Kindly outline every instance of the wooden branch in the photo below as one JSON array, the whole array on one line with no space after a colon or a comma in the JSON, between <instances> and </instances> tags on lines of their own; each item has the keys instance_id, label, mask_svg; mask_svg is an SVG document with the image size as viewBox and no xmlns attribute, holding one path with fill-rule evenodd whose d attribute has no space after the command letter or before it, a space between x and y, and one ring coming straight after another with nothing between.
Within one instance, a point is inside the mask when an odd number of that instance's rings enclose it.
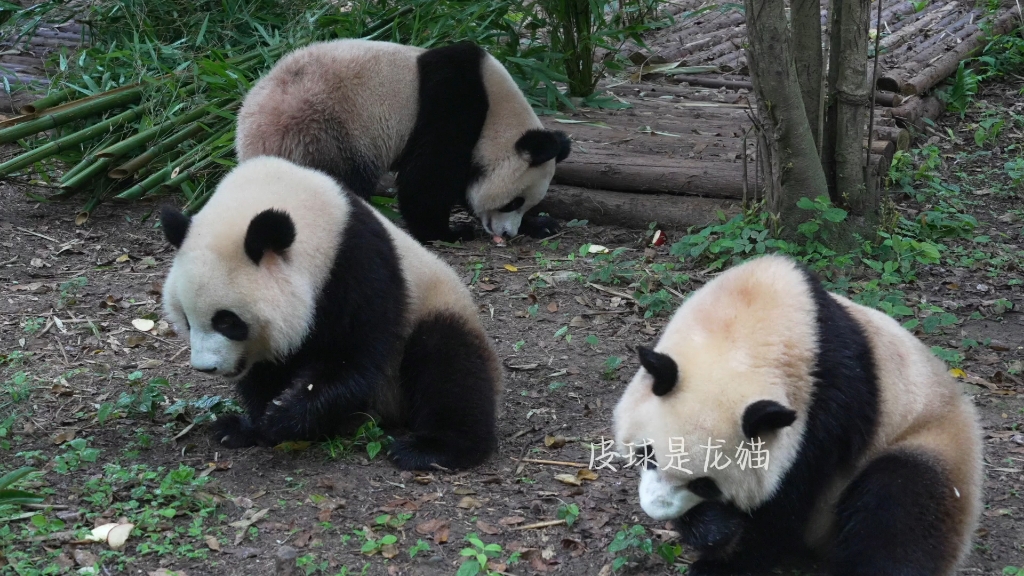
<instances>
[{"instance_id":1,"label":"wooden branch","mask_svg":"<svg viewBox=\"0 0 1024 576\"><path fill-rule=\"evenodd\" d=\"M908 127L913 126L920 129L924 126L923 119L927 118L933 120L937 118L944 110L944 105L936 96L928 96L923 98L912 98L898 107L885 109L882 113L896 120L897 124L902 127Z\"/></svg>"},{"instance_id":2,"label":"wooden branch","mask_svg":"<svg viewBox=\"0 0 1024 576\"><path fill-rule=\"evenodd\" d=\"M540 205L540 209L558 218L587 220L594 224L611 225L643 229L651 222L658 222L659 227L676 230L684 230L691 226L704 226L716 220L719 210L729 217L740 212L739 201L696 197L647 194L607 191L555 185L551 187Z\"/></svg>"},{"instance_id":3,"label":"wooden branch","mask_svg":"<svg viewBox=\"0 0 1024 576\"><path fill-rule=\"evenodd\" d=\"M559 519L557 520L544 521L512 528L513 531L519 531L533 529L537 529L556 526L567 524L565 519Z\"/></svg>"}]
</instances>

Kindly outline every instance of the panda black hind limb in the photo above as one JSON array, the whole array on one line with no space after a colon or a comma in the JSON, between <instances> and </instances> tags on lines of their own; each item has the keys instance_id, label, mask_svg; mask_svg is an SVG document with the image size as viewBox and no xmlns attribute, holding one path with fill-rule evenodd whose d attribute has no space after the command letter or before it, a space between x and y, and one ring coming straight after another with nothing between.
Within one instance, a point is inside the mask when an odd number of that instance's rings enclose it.
<instances>
[{"instance_id":1,"label":"panda black hind limb","mask_svg":"<svg viewBox=\"0 0 1024 576\"><path fill-rule=\"evenodd\" d=\"M810 273L787 257L766 256L730 269L690 296L671 319L654 349L638 348L641 367L613 412L617 450L653 456L640 470L640 505L655 520L672 520L683 540L701 553L688 575L762 574L797 558L823 560L829 574L840 576L951 576L968 552L980 509L982 474L981 435L973 405L931 351L889 316L825 291Z\"/></svg>"},{"instance_id":2,"label":"panda black hind limb","mask_svg":"<svg viewBox=\"0 0 1024 576\"><path fill-rule=\"evenodd\" d=\"M344 431L366 413L378 413L385 423L409 431L392 445L390 456L402 469L425 469L434 464L453 469L481 464L496 447L495 415L501 384L501 366L478 317L471 295L451 268L361 200L344 192L330 176L274 157L248 159L225 176L205 206L193 218L166 207L160 216L167 240L178 249L163 289L163 308L181 332L188 332L194 369L235 380L245 414L218 418L213 427L215 438L228 447L273 446L283 441L312 440Z\"/></svg>"},{"instance_id":3,"label":"panda black hind limb","mask_svg":"<svg viewBox=\"0 0 1024 576\"><path fill-rule=\"evenodd\" d=\"M368 200L385 171L396 170L400 211L412 235L422 242L434 240L453 241L473 237L471 225L452 228L448 225L451 208L458 203L469 208L491 235L524 233L536 237L547 237L559 229L556 220L530 212L545 196L557 163L567 157L572 143L564 133L545 129L510 75L497 60L475 44L461 43L427 50L388 42L348 39L312 44L288 54L251 88L239 112L235 147L240 160L262 155L278 156L331 174L349 190Z\"/></svg>"}]
</instances>

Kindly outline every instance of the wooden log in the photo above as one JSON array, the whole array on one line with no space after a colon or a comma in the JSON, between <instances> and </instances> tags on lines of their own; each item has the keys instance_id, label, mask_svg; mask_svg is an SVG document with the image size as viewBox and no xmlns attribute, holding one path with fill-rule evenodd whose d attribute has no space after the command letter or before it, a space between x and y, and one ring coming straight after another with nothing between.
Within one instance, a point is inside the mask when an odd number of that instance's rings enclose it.
<instances>
[{"instance_id":1,"label":"wooden log","mask_svg":"<svg viewBox=\"0 0 1024 576\"><path fill-rule=\"evenodd\" d=\"M883 91L879 90L875 92L875 103L883 106L892 107L900 105L903 99L902 96L893 92Z\"/></svg>"},{"instance_id":2,"label":"wooden log","mask_svg":"<svg viewBox=\"0 0 1024 576\"><path fill-rule=\"evenodd\" d=\"M878 118L876 116L876 125L874 128L876 138L889 141L893 143L896 150L904 151L909 149L911 140L910 132L904 128L881 126L877 125Z\"/></svg>"},{"instance_id":3,"label":"wooden log","mask_svg":"<svg viewBox=\"0 0 1024 576\"><path fill-rule=\"evenodd\" d=\"M876 155L881 157L888 163L890 163L896 150L896 146L894 142L888 140L878 139L872 140L870 150L872 155ZM865 142L865 147L867 147L867 142Z\"/></svg>"},{"instance_id":4,"label":"wooden log","mask_svg":"<svg viewBox=\"0 0 1024 576\"><path fill-rule=\"evenodd\" d=\"M741 198L743 191L743 161L728 162L700 161L651 155L628 154L591 148L586 152L574 151L567 159L558 164L554 178L555 183L592 188L627 192L690 195L723 198Z\"/></svg>"},{"instance_id":5,"label":"wooden log","mask_svg":"<svg viewBox=\"0 0 1024 576\"><path fill-rule=\"evenodd\" d=\"M694 86L698 86L710 88L725 88L735 90L747 90L749 91L753 89L752 82L745 80L731 80L702 76L678 75L676 76L668 77L668 81L684 83Z\"/></svg>"},{"instance_id":6,"label":"wooden log","mask_svg":"<svg viewBox=\"0 0 1024 576\"><path fill-rule=\"evenodd\" d=\"M882 38L879 43L882 53L889 52L915 38L924 29L934 24L941 19L957 8L957 3L953 2L945 5L933 5L928 8L937 7L939 8L932 10L923 17L919 17L916 21L902 27L898 30L889 35Z\"/></svg>"},{"instance_id":7,"label":"wooden log","mask_svg":"<svg viewBox=\"0 0 1024 576\"><path fill-rule=\"evenodd\" d=\"M707 61L713 61L724 56L731 55L740 50L746 41L745 34L745 27L743 27L744 36L739 36L728 39L704 51L693 54L687 58L688 62L695 65Z\"/></svg>"},{"instance_id":8,"label":"wooden log","mask_svg":"<svg viewBox=\"0 0 1024 576\"><path fill-rule=\"evenodd\" d=\"M669 61L675 61L697 53L734 38L745 38L746 30L745 26L736 26L717 31L682 45L658 52Z\"/></svg>"},{"instance_id":9,"label":"wooden log","mask_svg":"<svg viewBox=\"0 0 1024 576\"><path fill-rule=\"evenodd\" d=\"M983 30L972 24L964 29L974 29L974 33L965 38L961 42L939 56L926 63L913 60L887 72L880 77L877 87L880 89L898 92L904 95L922 94L955 72L961 62L982 50L990 35L998 35L1007 32L1014 24L1019 16L1019 10L1015 6L998 16L992 24L990 31Z\"/></svg>"},{"instance_id":10,"label":"wooden log","mask_svg":"<svg viewBox=\"0 0 1024 576\"><path fill-rule=\"evenodd\" d=\"M935 120L944 111L944 104L936 96L928 96L923 98L918 97L910 99L898 107L885 109L882 113L894 119L898 126L906 128L912 126L919 129L923 128L925 118Z\"/></svg>"},{"instance_id":11,"label":"wooden log","mask_svg":"<svg viewBox=\"0 0 1024 576\"><path fill-rule=\"evenodd\" d=\"M620 226L637 229L645 229L652 222L656 222L661 229L684 231L691 226L702 227L716 220L718 211L723 211L728 217L740 213L740 202L734 200L653 194L636 194L559 185L552 185L538 208L557 218L587 220L595 224Z\"/></svg>"},{"instance_id":12,"label":"wooden log","mask_svg":"<svg viewBox=\"0 0 1024 576\"><path fill-rule=\"evenodd\" d=\"M990 31L981 30L940 57L933 61L916 75L908 80L901 88L900 92L904 94L923 94L956 72L960 62L977 54L983 49L989 37L1004 34L1017 22L1018 14L1016 6L1014 8L997 18Z\"/></svg>"},{"instance_id":13,"label":"wooden log","mask_svg":"<svg viewBox=\"0 0 1024 576\"><path fill-rule=\"evenodd\" d=\"M956 20L928 38L921 41L915 48L910 60L918 62L926 62L945 51L952 41L961 41L975 33L979 28L977 24L982 14L981 10L975 9L962 15Z\"/></svg>"}]
</instances>

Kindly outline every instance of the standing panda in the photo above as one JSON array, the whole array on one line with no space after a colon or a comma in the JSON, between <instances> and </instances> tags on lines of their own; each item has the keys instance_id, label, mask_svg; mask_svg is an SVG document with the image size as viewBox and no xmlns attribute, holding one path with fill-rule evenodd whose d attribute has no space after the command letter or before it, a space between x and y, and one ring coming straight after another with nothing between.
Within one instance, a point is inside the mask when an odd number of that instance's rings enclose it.
<instances>
[{"instance_id":1,"label":"standing panda","mask_svg":"<svg viewBox=\"0 0 1024 576\"><path fill-rule=\"evenodd\" d=\"M654 349L639 347L640 371L635 375L614 411L614 429L619 448L644 461L639 490L641 507L655 520L673 520L684 541L701 552L688 575L735 575L768 572L790 557L815 552L826 560L830 574L848 576L950 576L968 552L981 505L982 461L981 436L974 408L942 364L919 340L886 315L825 291L810 273L788 258L768 255L729 270L693 294L674 315Z\"/></svg>"},{"instance_id":2,"label":"standing panda","mask_svg":"<svg viewBox=\"0 0 1024 576\"><path fill-rule=\"evenodd\" d=\"M449 468L462 468L482 463L497 445L495 415L501 378L497 356L485 333L470 294L451 268L363 202L345 193L330 176L278 158L260 157L243 162L225 177L203 209L192 218L166 207L160 216L167 240L178 250L162 291L165 312L179 330L188 332L194 369L234 380L246 414L220 417L213 427L216 440L232 448L320 438L350 427L359 415L375 412L387 423L409 430L391 447L390 456L401 469L424 469L436 464Z\"/></svg>"},{"instance_id":3,"label":"standing panda","mask_svg":"<svg viewBox=\"0 0 1024 576\"><path fill-rule=\"evenodd\" d=\"M410 231L419 241L471 239L472 226L449 227L450 210L456 203L469 207L489 233L497 235L524 233L543 238L559 228L553 218L525 215L544 198L557 163L569 156L571 141L563 132L545 130L512 78L499 62L475 44L463 43L428 50L387 42L347 39L313 44L287 55L248 92L238 116L235 147L240 161L264 154L281 157L331 174L349 190L368 200L384 172L396 170L400 210Z\"/></svg>"}]
</instances>

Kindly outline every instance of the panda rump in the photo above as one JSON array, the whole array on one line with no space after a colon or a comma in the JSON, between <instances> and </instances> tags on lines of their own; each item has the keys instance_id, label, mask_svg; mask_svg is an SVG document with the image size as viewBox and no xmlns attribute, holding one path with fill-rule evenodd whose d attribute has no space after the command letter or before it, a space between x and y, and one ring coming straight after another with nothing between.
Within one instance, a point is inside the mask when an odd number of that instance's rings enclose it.
<instances>
[{"instance_id":1,"label":"panda rump","mask_svg":"<svg viewBox=\"0 0 1024 576\"><path fill-rule=\"evenodd\" d=\"M277 158L257 157L241 163L225 177L203 209L190 219L173 209L164 209L161 219L169 242L179 248L164 286L164 309L181 333L189 333L194 368L237 378L237 389L246 414L221 417L213 426L215 438L230 447L271 446L284 441L313 440L345 432L371 414L379 415L387 426L408 431L391 446L390 457L403 469L462 468L482 463L496 446L495 414L502 378L497 356L481 324L469 292L450 267L362 201L344 192L330 176Z\"/></svg>"},{"instance_id":2,"label":"panda rump","mask_svg":"<svg viewBox=\"0 0 1024 576\"><path fill-rule=\"evenodd\" d=\"M833 575L913 574L951 576L968 552L981 505L982 461L981 435L975 410L945 366L926 346L887 315L826 291L811 273L786 256L766 256L732 268L690 296L673 316L653 350L640 348L641 366L614 410L615 434L619 452L641 446L655 461L641 470L640 504L654 519L673 520L684 541L700 552L700 558L690 569L694 575L762 573L794 557L818 556ZM765 450L765 467L744 467L720 457L740 459L756 443ZM674 467L671 463L684 449L690 464Z\"/></svg>"},{"instance_id":3,"label":"panda rump","mask_svg":"<svg viewBox=\"0 0 1024 576\"><path fill-rule=\"evenodd\" d=\"M450 209L457 203L470 208L490 234L523 233L544 237L558 229L552 218L526 214L543 199L557 164L569 155L571 142L563 132L546 130L509 74L499 62L480 47L467 42L427 50L388 42L347 39L311 44L287 55L248 92L238 116L235 148L241 160L261 155L274 155L328 173L353 192L368 200L385 171L396 170L400 210L412 235L421 241L467 239L473 235L470 227L449 228Z\"/></svg>"}]
</instances>

